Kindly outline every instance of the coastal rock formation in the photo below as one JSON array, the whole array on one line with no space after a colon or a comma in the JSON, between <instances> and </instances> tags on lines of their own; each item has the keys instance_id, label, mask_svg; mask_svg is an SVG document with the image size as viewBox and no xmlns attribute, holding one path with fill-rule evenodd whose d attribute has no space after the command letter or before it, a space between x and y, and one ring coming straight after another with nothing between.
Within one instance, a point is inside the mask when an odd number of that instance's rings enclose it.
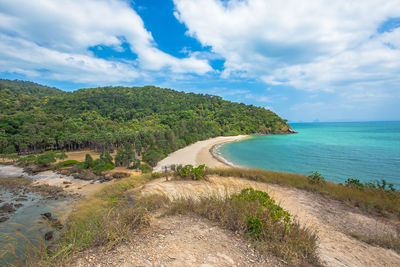
<instances>
[{"instance_id":1,"label":"coastal rock formation","mask_svg":"<svg viewBox=\"0 0 400 267\"><path fill-rule=\"evenodd\" d=\"M1 206L0 207L0 213L12 213L16 211L15 207L14 209L14 204L10 203L6 203Z\"/></svg>"},{"instance_id":2,"label":"coastal rock formation","mask_svg":"<svg viewBox=\"0 0 400 267\"><path fill-rule=\"evenodd\" d=\"M50 232L46 232L44 236L45 240L47 240L47 241L52 239L53 237L53 231L48 231Z\"/></svg>"}]
</instances>

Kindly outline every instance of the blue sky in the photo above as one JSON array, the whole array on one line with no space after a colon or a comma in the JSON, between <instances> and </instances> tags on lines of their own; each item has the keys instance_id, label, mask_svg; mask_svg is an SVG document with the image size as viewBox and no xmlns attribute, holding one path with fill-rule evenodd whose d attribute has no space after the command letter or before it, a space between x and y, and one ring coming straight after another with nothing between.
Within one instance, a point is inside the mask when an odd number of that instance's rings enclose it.
<instances>
[{"instance_id":1,"label":"blue sky","mask_svg":"<svg viewBox=\"0 0 400 267\"><path fill-rule=\"evenodd\" d=\"M341 121L400 120L400 27L400 5L398 0L337 1L319 0L298 1L262 0L130 0L44 0L40 1L20 0L0 0L0 78L29 80L67 90L108 85L138 86L153 85L190 92L219 95L226 99L264 107L272 110L290 121Z\"/></svg>"}]
</instances>

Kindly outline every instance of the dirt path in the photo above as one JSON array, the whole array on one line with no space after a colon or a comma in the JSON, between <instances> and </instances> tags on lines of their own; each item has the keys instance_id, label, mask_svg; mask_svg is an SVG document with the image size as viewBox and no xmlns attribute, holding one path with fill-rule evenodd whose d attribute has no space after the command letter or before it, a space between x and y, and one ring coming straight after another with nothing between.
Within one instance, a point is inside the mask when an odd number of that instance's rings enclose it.
<instances>
[{"instance_id":1,"label":"dirt path","mask_svg":"<svg viewBox=\"0 0 400 267\"><path fill-rule=\"evenodd\" d=\"M317 231L319 238L319 256L326 266L400 266L400 256L392 250L377 247L358 241L347 234L354 232L370 234L373 233L387 233L395 230L393 226L385 221L367 216L357 212L336 201L329 201L318 195L301 190L272 185L234 178L211 177L209 182L183 181L175 181L165 182L162 178L147 184L141 189L142 193L146 195L158 193L165 194L171 199L175 199L181 197L187 197L198 198L202 196L230 194L246 187L251 187L268 192L273 198L298 219L301 224L306 225Z\"/></svg>"},{"instance_id":2,"label":"dirt path","mask_svg":"<svg viewBox=\"0 0 400 267\"><path fill-rule=\"evenodd\" d=\"M208 220L195 216L169 216L160 218L153 218L150 228L144 230L134 235L132 242L120 245L116 248L110 251L104 252L97 250L91 250L78 255L69 266L173 266L284 266L286 265L274 257L268 257L261 255L244 240L230 231L221 228Z\"/></svg>"}]
</instances>

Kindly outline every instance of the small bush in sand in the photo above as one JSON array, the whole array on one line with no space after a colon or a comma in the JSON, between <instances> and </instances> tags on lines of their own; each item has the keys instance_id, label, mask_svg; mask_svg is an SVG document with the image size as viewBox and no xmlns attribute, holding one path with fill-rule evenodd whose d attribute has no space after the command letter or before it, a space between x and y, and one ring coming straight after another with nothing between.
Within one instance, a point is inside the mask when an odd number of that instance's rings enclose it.
<instances>
[{"instance_id":1,"label":"small bush in sand","mask_svg":"<svg viewBox=\"0 0 400 267\"><path fill-rule=\"evenodd\" d=\"M206 166L204 165L200 165L197 167L193 167L193 165L189 165L186 165L185 166L179 165L176 167L175 176L178 177L185 179L189 178L193 180L199 180L205 178L206 174Z\"/></svg>"}]
</instances>

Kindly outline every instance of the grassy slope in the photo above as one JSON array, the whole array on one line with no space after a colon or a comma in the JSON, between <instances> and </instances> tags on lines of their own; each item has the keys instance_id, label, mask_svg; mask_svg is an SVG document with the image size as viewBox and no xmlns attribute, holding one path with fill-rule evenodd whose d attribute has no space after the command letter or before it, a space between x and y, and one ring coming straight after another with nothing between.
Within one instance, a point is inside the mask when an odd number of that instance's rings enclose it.
<instances>
[{"instance_id":1,"label":"grassy slope","mask_svg":"<svg viewBox=\"0 0 400 267\"><path fill-rule=\"evenodd\" d=\"M101 191L79 204L76 210L70 217L62 240L53 253L49 254L44 249L39 252L39 262L44 265L57 265L66 261L77 252L97 246L111 247L124 240L128 240L132 230L136 229L149 223L149 216L150 212L160 208L167 209L169 214L192 212L218 222L222 227L241 232L251 240L261 250L271 252L293 264L320 265L316 253L316 239L314 234L294 223L291 227L296 230L282 239L281 229L268 223L272 221L265 214L261 216L264 225L270 225L265 229L265 233L275 231L274 235L266 235L262 238L252 236L248 217L258 213L258 206L244 204L240 201L233 201L229 198L221 200L211 199L203 199L200 203L184 200L180 200L172 203L164 197L138 198L132 198L131 191L153 179L150 174L123 179L104 187ZM357 206L368 212L375 214L377 213L395 217L399 216L400 202L398 194L389 194L381 190L359 190L328 182L321 184L310 184L306 176L302 175L260 170L232 169L211 169L208 173L242 178L261 182L278 184L307 190L321 194L328 198L335 199ZM365 240L366 242L398 250L398 238L390 243L383 243L378 240ZM237 216L245 212L251 212L245 216Z\"/></svg>"},{"instance_id":2,"label":"grassy slope","mask_svg":"<svg viewBox=\"0 0 400 267\"><path fill-rule=\"evenodd\" d=\"M314 184L310 183L307 176L298 174L270 171L255 169L225 168L223 169L213 169L209 170L209 173L224 176L238 177L255 181L279 184L285 186L293 187L319 193L329 199L329 198L341 201L349 204L358 207L368 213L381 215L394 218L400 218L400 195L398 192L394 193L378 189L368 189L360 190L331 182L326 182L319 184Z\"/></svg>"}]
</instances>

